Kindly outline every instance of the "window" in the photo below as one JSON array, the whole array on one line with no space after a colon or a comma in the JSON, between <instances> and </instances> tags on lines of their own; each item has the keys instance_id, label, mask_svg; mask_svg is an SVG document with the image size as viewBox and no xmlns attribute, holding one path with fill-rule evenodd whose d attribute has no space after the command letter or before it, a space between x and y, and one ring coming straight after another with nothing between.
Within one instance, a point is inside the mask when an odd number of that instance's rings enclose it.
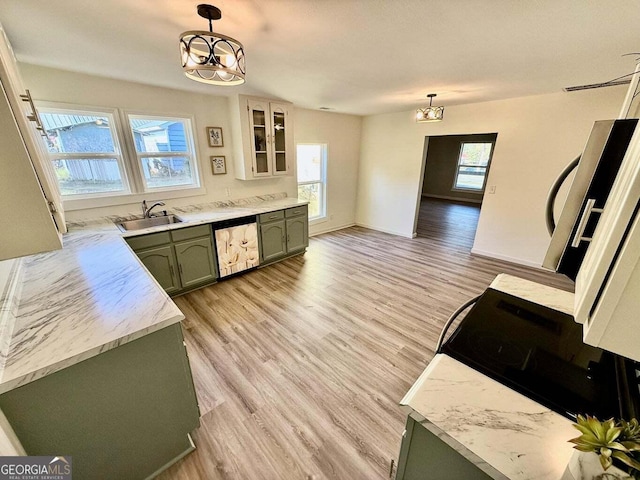
<instances>
[{"instance_id":1,"label":"window","mask_svg":"<svg viewBox=\"0 0 640 480\"><path fill-rule=\"evenodd\" d=\"M133 115L129 115L128 118L137 156L137 166L141 171L144 184L146 190L165 189L174 187L197 186L197 180L191 134L191 125L189 119L177 118L167 118Z\"/></svg>"},{"instance_id":2,"label":"window","mask_svg":"<svg viewBox=\"0 0 640 480\"><path fill-rule=\"evenodd\" d=\"M46 135L47 148L65 205L76 205L77 209L104 205L92 203L110 201L105 205L131 202L131 195L155 192L195 189L200 187L191 119L183 117L163 117L138 114L125 114L115 109L64 108L48 104L39 108ZM128 128L121 128L123 119ZM175 196L184 196L176 192Z\"/></svg>"},{"instance_id":3,"label":"window","mask_svg":"<svg viewBox=\"0 0 640 480\"><path fill-rule=\"evenodd\" d=\"M453 190L467 190L483 192L486 181L486 174L490 162L493 146L493 142L471 143L462 142L461 145L456 175L454 182Z\"/></svg>"},{"instance_id":4,"label":"window","mask_svg":"<svg viewBox=\"0 0 640 480\"><path fill-rule=\"evenodd\" d=\"M320 144L297 144L297 168L298 190L298 198L309 201L309 220L314 220L324 218L326 214L326 145Z\"/></svg>"},{"instance_id":5,"label":"window","mask_svg":"<svg viewBox=\"0 0 640 480\"><path fill-rule=\"evenodd\" d=\"M99 112L41 109L40 116L45 130L47 147L55 174L59 184L62 196L86 196L98 194L107 195L130 193L115 128L114 115L110 112Z\"/></svg>"}]
</instances>

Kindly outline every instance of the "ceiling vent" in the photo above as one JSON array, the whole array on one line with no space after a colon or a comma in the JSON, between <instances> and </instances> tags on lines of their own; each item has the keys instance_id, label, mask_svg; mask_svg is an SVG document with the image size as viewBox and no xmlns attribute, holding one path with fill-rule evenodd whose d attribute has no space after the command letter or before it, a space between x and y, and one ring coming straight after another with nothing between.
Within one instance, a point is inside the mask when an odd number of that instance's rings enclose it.
<instances>
[{"instance_id":1,"label":"ceiling vent","mask_svg":"<svg viewBox=\"0 0 640 480\"><path fill-rule=\"evenodd\" d=\"M563 88L563 91L567 92L571 92L585 90L601 88L622 85L626 85L630 83L630 80L618 80L600 83L583 85L567 87Z\"/></svg>"}]
</instances>

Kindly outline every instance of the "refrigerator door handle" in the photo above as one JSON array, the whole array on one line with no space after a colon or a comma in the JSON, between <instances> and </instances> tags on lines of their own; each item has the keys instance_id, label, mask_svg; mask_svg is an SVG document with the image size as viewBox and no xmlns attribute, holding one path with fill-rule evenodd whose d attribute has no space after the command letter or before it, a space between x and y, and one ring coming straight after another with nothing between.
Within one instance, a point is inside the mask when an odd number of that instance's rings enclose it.
<instances>
[{"instance_id":1,"label":"refrigerator door handle","mask_svg":"<svg viewBox=\"0 0 640 480\"><path fill-rule=\"evenodd\" d=\"M579 156L570 163L565 168L560 174L549 191L545 209L545 217L547 229L549 234L552 235L556 225L554 217L554 212L555 202L559 191L564 182L569 175L577 166L580 160L581 156Z\"/></svg>"},{"instance_id":2,"label":"refrigerator door handle","mask_svg":"<svg viewBox=\"0 0 640 480\"><path fill-rule=\"evenodd\" d=\"M602 213L603 209L594 207L596 200L594 199L588 199L587 201L574 236L571 243L571 247L575 248L579 247L581 241L585 241L589 242L593 239L590 237L585 237L584 232L586 229L587 225L592 213Z\"/></svg>"}]
</instances>

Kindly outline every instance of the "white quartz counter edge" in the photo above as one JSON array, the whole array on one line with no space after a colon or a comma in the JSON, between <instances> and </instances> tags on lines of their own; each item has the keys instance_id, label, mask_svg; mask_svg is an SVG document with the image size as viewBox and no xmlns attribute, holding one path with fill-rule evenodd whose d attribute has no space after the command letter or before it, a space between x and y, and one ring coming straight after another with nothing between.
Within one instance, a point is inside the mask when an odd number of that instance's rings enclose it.
<instances>
[{"instance_id":1,"label":"white quartz counter edge","mask_svg":"<svg viewBox=\"0 0 640 480\"><path fill-rule=\"evenodd\" d=\"M573 316L574 308L574 293L568 292L527 280L506 274L498 274L491 284L489 288L503 292L552 309L560 311Z\"/></svg>"},{"instance_id":2,"label":"white quartz counter edge","mask_svg":"<svg viewBox=\"0 0 640 480\"><path fill-rule=\"evenodd\" d=\"M130 232L122 234L112 222L104 221L73 228L64 238L64 249L26 257L20 260L22 272L13 306L12 327L0 341L4 355L0 360L0 393L6 392L180 321L185 317L125 243L122 237L210 223L304 205L308 203L294 198L284 198L238 207L217 208L180 214L185 223Z\"/></svg>"},{"instance_id":3,"label":"white quartz counter edge","mask_svg":"<svg viewBox=\"0 0 640 480\"><path fill-rule=\"evenodd\" d=\"M446 435L464 447L458 451L489 474L488 470L476 462L478 457L507 478L523 480L558 480L562 478L573 450L568 440L575 437L577 433L569 420L545 407L444 354L437 354L402 400L401 404L409 407L431 423L441 431L440 438ZM473 456L465 455L466 450L473 452Z\"/></svg>"}]
</instances>

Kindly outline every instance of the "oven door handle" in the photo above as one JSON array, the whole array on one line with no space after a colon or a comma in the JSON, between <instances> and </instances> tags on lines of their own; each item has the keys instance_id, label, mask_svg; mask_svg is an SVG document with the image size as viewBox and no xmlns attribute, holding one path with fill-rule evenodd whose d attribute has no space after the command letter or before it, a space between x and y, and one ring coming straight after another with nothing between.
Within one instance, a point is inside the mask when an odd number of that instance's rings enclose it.
<instances>
[{"instance_id":1,"label":"oven door handle","mask_svg":"<svg viewBox=\"0 0 640 480\"><path fill-rule=\"evenodd\" d=\"M447 332L451 325L460 314L470 306L476 303L482 295L479 295L471 299L466 302L453 312L445 324L436 345L436 353L442 353L441 349L444 342L444 338Z\"/></svg>"}]
</instances>

